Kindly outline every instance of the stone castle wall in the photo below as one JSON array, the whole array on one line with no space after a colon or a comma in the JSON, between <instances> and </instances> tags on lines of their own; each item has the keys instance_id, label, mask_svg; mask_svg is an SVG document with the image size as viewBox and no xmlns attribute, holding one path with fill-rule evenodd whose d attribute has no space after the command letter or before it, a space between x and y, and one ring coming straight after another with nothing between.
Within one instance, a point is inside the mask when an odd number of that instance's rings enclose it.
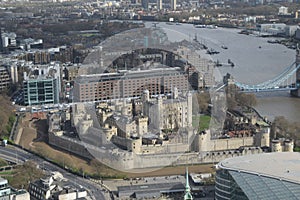
<instances>
[{"instance_id":1,"label":"stone castle wall","mask_svg":"<svg viewBox=\"0 0 300 200\"><path fill-rule=\"evenodd\" d=\"M234 150L221 151L211 152L196 152L182 153L142 154L137 154L130 152L119 151L109 150L95 150L91 149L87 150L82 144L73 141L64 137L54 135L53 133L49 133L49 143L52 145L80 156L86 158L90 159L95 158L91 155L95 155L99 160L108 165L112 167L117 167L121 169L128 170L143 168L165 167L171 165L176 165L195 164L212 163L218 162L226 158L244 155L249 154L254 154L262 152L260 148L248 147L242 151Z\"/></svg>"},{"instance_id":2,"label":"stone castle wall","mask_svg":"<svg viewBox=\"0 0 300 200\"><path fill-rule=\"evenodd\" d=\"M48 134L49 137L49 141L48 141L50 145L57 147L64 150L68 152L70 152L81 157L90 159L93 158L91 155L84 146L85 145L80 144L77 142L75 140L60 136L56 136L55 134L51 133Z\"/></svg>"}]
</instances>

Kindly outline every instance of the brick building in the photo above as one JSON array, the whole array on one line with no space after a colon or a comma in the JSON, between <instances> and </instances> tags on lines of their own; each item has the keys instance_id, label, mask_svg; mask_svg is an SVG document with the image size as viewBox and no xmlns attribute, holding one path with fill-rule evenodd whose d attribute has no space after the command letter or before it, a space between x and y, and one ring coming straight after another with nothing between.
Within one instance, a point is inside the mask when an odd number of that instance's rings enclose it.
<instances>
[{"instance_id":1,"label":"brick building","mask_svg":"<svg viewBox=\"0 0 300 200\"><path fill-rule=\"evenodd\" d=\"M131 71L123 70L116 73L108 73L92 75L83 75L78 77L74 82L74 87L73 98L74 102L83 102L105 100L119 98L137 97L141 95L144 90L148 90L150 95L165 94L171 93L172 88L175 87L177 88L179 92L184 92L189 90L189 87L187 74L178 68L157 68L149 70L143 70Z\"/></svg>"}]
</instances>

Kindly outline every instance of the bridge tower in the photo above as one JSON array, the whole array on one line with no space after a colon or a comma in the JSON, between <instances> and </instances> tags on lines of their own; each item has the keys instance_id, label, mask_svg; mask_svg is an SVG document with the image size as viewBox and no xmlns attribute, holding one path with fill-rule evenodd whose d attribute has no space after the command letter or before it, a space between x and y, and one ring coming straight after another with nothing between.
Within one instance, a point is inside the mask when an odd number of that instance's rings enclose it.
<instances>
[{"instance_id":1,"label":"bridge tower","mask_svg":"<svg viewBox=\"0 0 300 200\"><path fill-rule=\"evenodd\" d=\"M299 68L296 72L296 85L297 89L291 91L291 95L293 96L300 97L300 70ZM296 57L296 68L299 64L300 66L300 50L298 45L297 44Z\"/></svg>"}]
</instances>

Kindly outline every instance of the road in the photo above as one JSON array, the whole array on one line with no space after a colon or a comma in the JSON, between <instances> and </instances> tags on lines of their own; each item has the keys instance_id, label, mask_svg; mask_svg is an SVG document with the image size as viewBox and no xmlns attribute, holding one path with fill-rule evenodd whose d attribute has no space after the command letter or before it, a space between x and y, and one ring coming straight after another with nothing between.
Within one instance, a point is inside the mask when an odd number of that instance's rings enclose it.
<instances>
[{"instance_id":1,"label":"road","mask_svg":"<svg viewBox=\"0 0 300 200\"><path fill-rule=\"evenodd\" d=\"M40 166L42 166L42 169L49 173L52 171L57 171L59 172L72 183L81 187L85 188L88 192L91 198L95 200L105 200L110 199L109 195L110 194L105 192L103 188L99 185L95 183L88 179L72 174L61 168L41 158L22 149L9 145L5 147L1 146L0 149L0 158L1 158L10 162L15 162L13 163L21 164L27 161L31 160L35 162Z\"/></svg>"}]
</instances>

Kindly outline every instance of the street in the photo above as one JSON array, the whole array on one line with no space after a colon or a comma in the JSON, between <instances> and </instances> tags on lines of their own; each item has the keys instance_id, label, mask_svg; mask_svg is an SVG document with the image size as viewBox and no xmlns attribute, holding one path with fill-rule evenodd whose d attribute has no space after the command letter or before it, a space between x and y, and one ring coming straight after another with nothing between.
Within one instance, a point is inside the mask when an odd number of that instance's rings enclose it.
<instances>
[{"instance_id":1,"label":"street","mask_svg":"<svg viewBox=\"0 0 300 200\"><path fill-rule=\"evenodd\" d=\"M80 177L69 172L39 157L20 148L15 147L10 145L9 145L5 147L1 146L0 149L0 158L1 158L10 162L16 163L18 164L22 164L27 161L31 160L35 162L45 171L49 173L53 171L57 171L59 172L67 179L72 183L78 186L82 187L86 189L91 199L98 200L105 200L110 199L110 196L108 192L105 192L103 188L99 185L86 178Z\"/></svg>"}]
</instances>

